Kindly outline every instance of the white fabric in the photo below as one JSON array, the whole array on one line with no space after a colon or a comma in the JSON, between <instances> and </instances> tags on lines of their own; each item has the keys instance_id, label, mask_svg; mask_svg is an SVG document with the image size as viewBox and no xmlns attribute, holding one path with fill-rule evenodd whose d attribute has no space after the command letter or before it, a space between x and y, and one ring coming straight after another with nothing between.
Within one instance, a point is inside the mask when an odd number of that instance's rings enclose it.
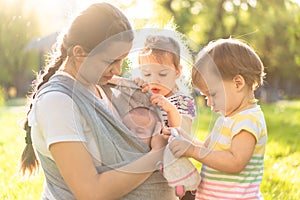
<instances>
[{"instance_id":1,"label":"white fabric","mask_svg":"<svg viewBox=\"0 0 300 200\"><path fill-rule=\"evenodd\" d=\"M34 147L41 153L46 156L52 159L53 158L49 150L50 145L59 142L84 142L96 162L101 163L100 151L96 147L95 141L92 137L91 129L87 124L85 120L81 115L76 105L71 98L67 95L60 92L50 92L45 94L37 101L33 103L33 107L29 115L29 124L31 127L31 135ZM59 72L64 75L67 73ZM103 94L102 90L100 94ZM107 98L104 94L103 96Z\"/></svg>"}]
</instances>

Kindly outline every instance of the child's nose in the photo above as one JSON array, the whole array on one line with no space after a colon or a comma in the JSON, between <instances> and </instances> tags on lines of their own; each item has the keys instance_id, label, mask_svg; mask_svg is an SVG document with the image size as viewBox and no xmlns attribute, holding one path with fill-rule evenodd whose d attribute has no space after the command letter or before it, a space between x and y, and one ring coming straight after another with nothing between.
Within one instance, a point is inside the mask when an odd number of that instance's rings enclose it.
<instances>
[{"instance_id":1,"label":"child's nose","mask_svg":"<svg viewBox=\"0 0 300 200\"><path fill-rule=\"evenodd\" d=\"M160 77L157 75L153 75L151 78L151 82L155 83L159 83L160 81Z\"/></svg>"}]
</instances>

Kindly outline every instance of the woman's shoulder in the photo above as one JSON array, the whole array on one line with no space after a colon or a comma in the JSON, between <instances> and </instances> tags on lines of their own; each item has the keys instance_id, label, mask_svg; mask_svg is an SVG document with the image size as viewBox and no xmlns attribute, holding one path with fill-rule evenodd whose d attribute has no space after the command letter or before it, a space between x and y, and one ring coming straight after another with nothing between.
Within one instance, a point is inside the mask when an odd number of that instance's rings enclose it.
<instances>
[{"instance_id":1,"label":"woman's shoulder","mask_svg":"<svg viewBox=\"0 0 300 200\"><path fill-rule=\"evenodd\" d=\"M68 95L60 91L52 91L44 94L39 97L38 102L42 102L48 104L61 104L63 105L67 103L71 103L73 102L72 98Z\"/></svg>"},{"instance_id":2,"label":"woman's shoulder","mask_svg":"<svg viewBox=\"0 0 300 200\"><path fill-rule=\"evenodd\" d=\"M54 91L46 93L38 98L38 100L36 100L36 104L37 112L40 113L59 113L74 112L74 110L78 110L75 108L77 108L73 101L71 97L66 94L62 92L57 91Z\"/></svg>"}]
</instances>

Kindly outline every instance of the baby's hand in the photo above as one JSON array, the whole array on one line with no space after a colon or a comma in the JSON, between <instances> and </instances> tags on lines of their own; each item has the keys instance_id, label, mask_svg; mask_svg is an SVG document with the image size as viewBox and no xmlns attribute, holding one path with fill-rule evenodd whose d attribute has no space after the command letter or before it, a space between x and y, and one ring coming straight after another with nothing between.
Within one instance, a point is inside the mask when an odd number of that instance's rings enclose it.
<instances>
[{"instance_id":1,"label":"baby's hand","mask_svg":"<svg viewBox=\"0 0 300 200\"><path fill-rule=\"evenodd\" d=\"M142 88L142 92L146 92L150 90L149 84L142 79L140 78L135 78L134 80L137 85Z\"/></svg>"},{"instance_id":2,"label":"baby's hand","mask_svg":"<svg viewBox=\"0 0 300 200\"><path fill-rule=\"evenodd\" d=\"M163 126L163 128L161 130L161 134L168 136L171 136L171 128L167 127L168 126Z\"/></svg>"}]
</instances>

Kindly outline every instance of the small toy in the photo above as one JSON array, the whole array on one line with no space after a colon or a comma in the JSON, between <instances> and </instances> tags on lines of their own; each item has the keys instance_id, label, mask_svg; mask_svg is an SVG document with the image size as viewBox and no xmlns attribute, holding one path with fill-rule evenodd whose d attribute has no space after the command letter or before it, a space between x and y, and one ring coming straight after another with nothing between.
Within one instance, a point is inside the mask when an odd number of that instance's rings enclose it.
<instances>
[{"instance_id":1,"label":"small toy","mask_svg":"<svg viewBox=\"0 0 300 200\"><path fill-rule=\"evenodd\" d=\"M181 198L185 193L187 191L192 191L196 190L201 180L200 174L199 174L197 169L189 159L185 157L176 158L172 153L169 148L169 145L167 145L165 151L164 150L163 166L159 166L162 171L164 176L167 180L169 185L170 186L175 188L176 195ZM171 129L171 137L176 137L174 138L182 137L177 131L175 128Z\"/></svg>"}]
</instances>

